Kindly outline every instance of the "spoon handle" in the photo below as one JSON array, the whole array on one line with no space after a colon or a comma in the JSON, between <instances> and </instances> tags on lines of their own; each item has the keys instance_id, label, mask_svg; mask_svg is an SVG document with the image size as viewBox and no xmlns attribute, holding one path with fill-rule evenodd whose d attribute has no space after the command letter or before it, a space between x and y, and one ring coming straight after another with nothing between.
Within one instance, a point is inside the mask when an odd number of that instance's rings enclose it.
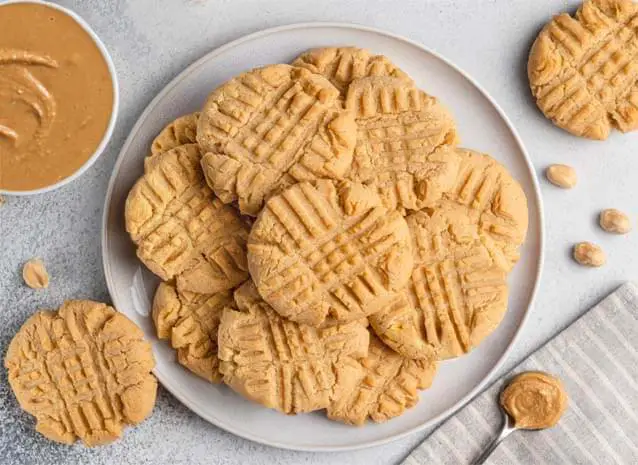
<instances>
[{"instance_id":1,"label":"spoon handle","mask_svg":"<svg viewBox=\"0 0 638 465\"><path fill-rule=\"evenodd\" d=\"M491 441L486 447L480 455L471 465L479 465L484 464L487 459L500 443L512 433L516 429L512 424L511 426L509 418L506 413L504 415L503 424L500 432L498 436Z\"/></svg>"}]
</instances>

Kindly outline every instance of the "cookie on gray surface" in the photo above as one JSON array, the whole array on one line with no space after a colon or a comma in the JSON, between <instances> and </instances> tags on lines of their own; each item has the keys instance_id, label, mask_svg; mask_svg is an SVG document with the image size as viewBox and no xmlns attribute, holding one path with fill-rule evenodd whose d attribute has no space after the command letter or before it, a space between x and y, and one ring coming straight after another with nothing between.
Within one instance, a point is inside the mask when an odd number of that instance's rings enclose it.
<instances>
[{"instance_id":1,"label":"cookie on gray surface","mask_svg":"<svg viewBox=\"0 0 638 465\"><path fill-rule=\"evenodd\" d=\"M105 304L86 300L72 300L64 303L58 311L41 311L29 318L14 337L9 346L5 360L10 385L23 410L36 417L36 430L53 441L70 444L80 439L88 446L107 444L119 438L126 424L136 425L149 416L155 403L157 382L151 372L155 364L150 344L144 340L142 331L126 317Z\"/></svg>"}]
</instances>

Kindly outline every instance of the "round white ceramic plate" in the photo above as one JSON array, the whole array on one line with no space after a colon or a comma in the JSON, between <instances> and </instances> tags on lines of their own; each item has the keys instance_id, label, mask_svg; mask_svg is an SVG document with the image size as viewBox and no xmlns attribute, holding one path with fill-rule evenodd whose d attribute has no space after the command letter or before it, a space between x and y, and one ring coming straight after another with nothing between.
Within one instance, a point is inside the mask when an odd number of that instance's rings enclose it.
<instances>
[{"instance_id":1,"label":"round white ceramic plate","mask_svg":"<svg viewBox=\"0 0 638 465\"><path fill-rule=\"evenodd\" d=\"M300 450L345 450L381 444L435 424L461 406L482 389L507 355L531 305L539 278L543 253L542 216L540 194L530 161L516 132L497 104L467 75L442 57L409 40L370 28L343 24L309 23L275 28L249 35L213 51L189 67L177 77L151 102L134 127L119 156L107 193L103 229L103 256L106 279L115 306L139 325L153 344L157 364L155 373L163 385L193 411L212 423L237 435L272 446ZM454 113L464 146L489 153L506 165L523 186L529 201L530 228L521 258L510 278L511 285L509 310L501 326L468 356L442 363L432 388L422 393L418 405L403 415L383 424L368 424L362 428L351 427L327 420L322 413L286 416L247 401L226 387L208 384L177 364L174 353L165 342L157 340L149 313L152 297L158 281L136 258L134 248L124 228L123 211L127 193L143 170L143 161L153 137L169 122L179 116L199 109L208 93L218 85L237 74L260 65L289 62L304 50L315 47L344 44L360 46L385 55L413 77L419 86L442 100Z\"/></svg>"}]
</instances>

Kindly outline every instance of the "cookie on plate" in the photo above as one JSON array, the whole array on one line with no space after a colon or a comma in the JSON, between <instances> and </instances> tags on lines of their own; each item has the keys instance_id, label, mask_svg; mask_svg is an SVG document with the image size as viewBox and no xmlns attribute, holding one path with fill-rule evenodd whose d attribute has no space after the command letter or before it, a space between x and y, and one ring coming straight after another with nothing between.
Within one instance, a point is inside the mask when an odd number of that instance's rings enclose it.
<instances>
[{"instance_id":1,"label":"cookie on plate","mask_svg":"<svg viewBox=\"0 0 638 465\"><path fill-rule=\"evenodd\" d=\"M369 335L367 329L358 321L317 328L301 325L282 318L262 300L252 282L248 281L235 292L235 301L240 311L228 308L224 310L219 330L219 355L224 382L234 390L250 400L288 414L308 412L325 408L334 400L334 395L344 390L339 386L350 382L351 378L358 377L362 369L359 360L366 356L368 351Z\"/></svg>"},{"instance_id":2,"label":"cookie on plate","mask_svg":"<svg viewBox=\"0 0 638 465\"><path fill-rule=\"evenodd\" d=\"M365 370L358 372L359 376L352 376L338 386L341 390L327 409L327 414L330 419L354 425L363 425L368 418L376 422L383 422L401 415L408 409L417 404L419 399L419 391L430 387L437 370L436 360L411 360L403 357L389 348L374 336L370 334L370 344L368 356L361 362Z\"/></svg>"},{"instance_id":3,"label":"cookie on plate","mask_svg":"<svg viewBox=\"0 0 638 465\"><path fill-rule=\"evenodd\" d=\"M177 358L179 363L194 373L212 383L220 383L222 378L219 372L219 360L217 354L217 342L219 322L224 308L234 306L232 291L222 291L212 294L201 294L178 290L174 284L161 282L156 291L152 306L152 316L159 339L169 339L171 345L177 352Z\"/></svg>"},{"instance_id":4,"label":"cookie on plate","mask_svg":"<svg viewBox=\"0 0 638 465\"><path fill-rule=\"evenodd\" d=\"M315 326L322 324L327 317L342 322L360 319L381 310L386 302L408 282L413 263L409 234L406 222L399 213L387 210L374 190L350 181L335 182L327 180L321 180L314 183L299 183L272 197L261 212L250 233L248 245L248 264L251 275L262 297L281 315L294 321Z\"/></svg>"},{"instance_id":5,"label":"cookie on plate","mask_svg":"<svg viewBox=\"0 0 638 465\"><path fill-rule=\"evenodd\" d=\"M342 99L346 96L349 85L356 79L372 76L386 76L400 78L405 81L411 83L412 81L407 74L394 65L387 57L380 55L374 55L367 50L354 47L325 47L306 51L293 61L293 66L301 67L326 77L341 93Z\"/></svg>"},{"instance_id":6,"label":"cookie on plate","mask_svg":"<svg viewBox=\"0 0 638 465\"><path fill-rule=\"evenodd\" d=\"M153 157L143 176L138 180L129 193L125 207L125 220L126 228L137 247L137 255L147 267L164 281L175 280L179 290L205 294L211 294L236 287L248 277L245 246L249 228L236 210L217 199L204 181L200 165L201 158L196 144L186 144Z\"/></svg>"},{"instance_id":7,"label":"cookie on plate","mask_svg":"<svg viewBox=\"0 0 638 465\"><path fill-rule=\"evenodd\" d=\"M262 67L237 76L219 87L208 97L199 119L197 137L204 154L202 165L208 184L224 203L238 202L241 213L255 216L271 194L296 182L320 178L341 179L350 168L356 135L356 127L352 115L338 106L338 91L326 78L303 69L281 64Z\"/></svg>"},{"instance_id":8,"label":"cookie on plate","mask_svg":"<svg viewBox=\"0 0 638 465\"><path fill-rule=\"evenodd\" d=\"M356 148L349 178L375 187L387 207L405 212L432 206L452 187L457 175L458 162L456 157L441 155L439 148L455 146L457 139L456 125L450 113L439 101L402 79L390 77L372 77L354 80L349 87L345 107L354 114L358 126Z\"/></svg>"},{"instance_id":9,"label":"cookie on plate","mask_svg":"<svg viewBox=\"0 0 638 465\"><path fill-rule=\"evenodd\" d=\"M151 145L151 154L156 155L182 145L197 143L196 137L197 133L197 124L200 113L196 112L191 114L185 115L178 118L170 123L156 136Z\"/></svg>"},{"instance_id":10,"label":"cookie on plate","mask_svg":"<svg viewBox=\"0 0 638 465\"><path fill-rule=\"evenodd\" d=\"M473 221L466 206L455 204L448 204L429 213L424 211L415 213L406 218L412 238L415 264L410 281L400 296L381 311L369 317L370 324L382 341L397 352L408 358L421 359L445 359L458 356L468 352L477 345L499 325L507 309L508 299L507 272L501 269L481 240L478 224Z\"/></svg>"},{"instance_id":11,"label":"cookie on plate","mask_svg":"<svg viewBox=\"0 0 638 465\"><path fill-rule=\"evenodd\" d=\"M638 128L638 58L636 54L638 45L634 39L634 31L638 24L638 4L628 0L585 0L573 17L565 13L556 16L543 28L531 49L528 64L528 73L531 90L541 111L556 125L575 135L593 139L603 140L608 137L612 127L624 132L632 131Z\"/></svg>"},{"instance_id":12,"label":"cookie on plate","mask_svg":"<svg viewBox=\"0 0 638 465\"><path fill-rule=\"evenodd\" d=\"M453 187L445 193L439 205L462 205L468 208L467 212L473 224L478 225L481 240L492 256L497 266L506 271L511 271L520 256L520 248L526 237L529 222L527 200L524 191L508 170L491 156L467 149L458 148L448 150L442 155L458 158L459 167Z\"/></svg>"},{"instance_id":13,"label":"cookie on plate","mask_svg":"<svg viewBox=\"0 0 638 465\"><path fill-rule=\"evenodd\" d=\"M144 340L142 331L130 320L107 305L91 301L72 300L64 303L58 311L41 311L29 318L14 337L9 346L5 360L10 385L22 408L37 419L36 430L48 438L58 442L70 444L80 439L88 446L107 444L119 438L125 425L136 425L149 416L155 403L157 383L151 372L155 364L150 344Z\"/></svg>"},{"instance_id":14,"label":"cookie on plate","mask_svg":"<svg viewBox=\"0 0 638 465\"><path fill-rule=\"evenodd\" d=\"M178 118L170 123L156 136L151 145L150 154L144 160L144 168L148 170L152 157L183 145L193 144L197 143L196 139L197 123L199 116L199 112L185 115Z\"/></svg>"}]
</instances>

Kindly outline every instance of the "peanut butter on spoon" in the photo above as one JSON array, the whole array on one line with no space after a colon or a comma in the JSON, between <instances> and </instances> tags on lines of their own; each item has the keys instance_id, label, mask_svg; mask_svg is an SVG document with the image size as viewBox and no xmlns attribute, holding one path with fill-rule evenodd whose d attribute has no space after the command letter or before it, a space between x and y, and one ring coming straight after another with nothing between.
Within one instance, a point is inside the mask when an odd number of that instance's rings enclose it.
<instances>
[{"instance_id":1,"label":"peanut butter on spoon","mask_svg":"<svg viewBox=\"0 0 638 465\"><path fill-rule=\"evenodd\" d=\"M558 421L566 409L568 400L566 393L560 380L548 374L541 372L526 372L516 376L501 393L500 402L502 406L512 418L516 427L522 429L541 429L553 427Z\"/></svg>"},{"instance_id":2,"label":"peanut butter on spoon","mask_svg":"<svg viewBox=\"0 0 638 465\"><path fill-rule=\"evenodd\" d=\"M479 465L483 464L500 443L513 432L520 429L535 430L554 427L567 408L568 398L565 390L560 380L555 377L543 372L529 371L520 374L514 377L501 393L500 404L503 417L503 423L499 435L490 442L472 465Z\"/></svg>"}]
</instances>

